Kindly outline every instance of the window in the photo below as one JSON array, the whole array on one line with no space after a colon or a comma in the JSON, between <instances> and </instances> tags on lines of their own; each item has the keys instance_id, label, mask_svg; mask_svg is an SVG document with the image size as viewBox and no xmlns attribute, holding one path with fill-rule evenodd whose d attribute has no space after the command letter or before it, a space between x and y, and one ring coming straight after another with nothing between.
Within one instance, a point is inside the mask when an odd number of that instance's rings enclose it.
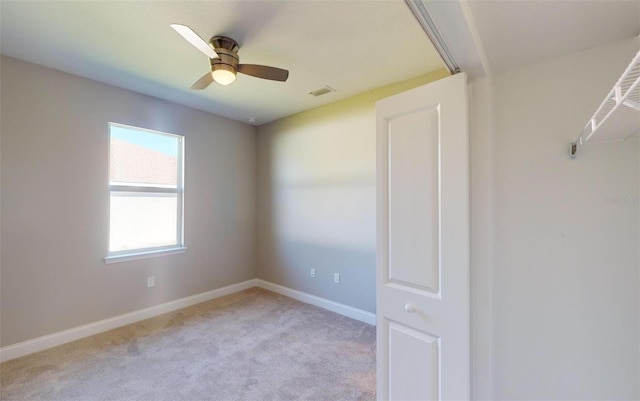
<instances>
[{"instance_id":1,"label":"window","mask_svg":"<svg viewBox=\"0 0 640 401\"><path fill-rule=\"evenodd\" d=\"M110 123L109 127L110 139L109 174L110 212L109 250L106 261L111 262L173 253L184 252L183 235L183 180L184 136L176 135Z\"/></svg>"}]
</instances>

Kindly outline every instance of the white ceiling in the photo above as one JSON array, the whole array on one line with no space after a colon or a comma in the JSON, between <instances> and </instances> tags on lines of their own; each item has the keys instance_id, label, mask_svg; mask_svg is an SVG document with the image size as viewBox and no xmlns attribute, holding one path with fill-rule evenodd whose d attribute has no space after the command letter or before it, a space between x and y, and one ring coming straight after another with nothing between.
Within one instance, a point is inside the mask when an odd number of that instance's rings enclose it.
<instances>
[{"instance_id":1,"label":"white ceiling","mask_svg":"<svg viewBox=\"0 0 640 401\"><path fill-rule=\"evenodd\" d=\"M4 1L0 2L1 27L0 50L3 54L117 86L122 87L246 122L253 117L258 125L311 108L443 68L443 63L408 7L403 1L56 1ZM227 87L213 84L204 91L189 90L190 86L209 69L209 60L170 28L170 23L181 23L189 26L206 40L219 33L233 38L240 44L239 55L242 63L270 65L290 70L289 80L285 83L269 81L239 74L235 82ZM315 98L307 92L330 85L337 91Z\"/></svg>"},{"instance_id":2,"label":"white ceiling","mask_svg":"<svg viewBox=\"0 0 640 401\"><path fill-rule=\"evenodd\" d=\"M640 0L603 0L599 1L587 0L558 0L554 1L534 0L489 0L473 1L467 2L488 63L488 70L493 73L500 72L620 40L640 35Z\"/></svg>"},{"instance_id":3,"label":"white ceiling","mask_svg":"<svg viewBox=\"0 0 640 401\"><path fill-rule=\"evenodd\" d=\"M50 1L44 2L0 0L0 53L243 121L253 117L258 125L376 88L418 76L445 67L404 1L343 0L289 1ZM619 1L515 0L461 0L437 1L419 0L424 2L457 58L474 79L478 72L495 73L611 42L640 35L640 0ZM212 85L204 91L192 91L188 87L208 70L208 59L168 27L172 23L187 24L206 39L217 34L229 36L239 41L241 62L270 65L290 70L289 80L284 84L241 75L229 86ZM314 99L308 92L327 85L337 91Z\"/></svg>"}]
</instances>

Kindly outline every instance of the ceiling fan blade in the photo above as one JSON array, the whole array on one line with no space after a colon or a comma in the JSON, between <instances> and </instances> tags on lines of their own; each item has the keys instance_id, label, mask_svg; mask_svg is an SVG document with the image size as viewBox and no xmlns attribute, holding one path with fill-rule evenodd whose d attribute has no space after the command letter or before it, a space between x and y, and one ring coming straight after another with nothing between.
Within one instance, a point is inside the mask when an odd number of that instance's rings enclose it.
<instances>
[{"instance_id":1,"label":"ceiling fan blade","mask_svg":"<svg viewBox=\"0 0 640 401\"><path fill-rule=\"evenodd\" d=\"M200 90L204 89L210 85L214 80L211 72L208 72L195 82L190 88L196 90Z\"/></svg>"},{"instance_id":2,"label":"ceiling fan blade","mask_svg":"<svg viewBox=\"0 0 640 401\"><path fill-rule=\"evenodd\" d=\"M179 24L171 24L170 26L179 34L190 43L210 58L218 58L218 55L210 45L193 31L192 29L187 26Z\"/></svg>"},{"instance_id":3,"label":"ceiling fan blade","mask_svg":"<svg viewBox=\"0 0 640 401\"><path fill-rule=\"evenodd\" d=\"M244 74L260 78L278 81L282 81L283 82L287 80L289 74L288 70L267 66L251 64L239 64L237 67L237 71Z\"/></svg>"}]
</instances>

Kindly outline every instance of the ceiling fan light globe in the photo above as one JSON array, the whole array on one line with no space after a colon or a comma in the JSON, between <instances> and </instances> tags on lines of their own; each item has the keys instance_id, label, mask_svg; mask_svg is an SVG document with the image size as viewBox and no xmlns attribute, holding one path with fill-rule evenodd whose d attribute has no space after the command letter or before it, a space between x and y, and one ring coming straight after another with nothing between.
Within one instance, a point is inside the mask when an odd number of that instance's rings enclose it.
<instances>
[{"instance_id":1,"label":"ceiling fan light globe","mask_svg":"<svg viewBox=\"0 0 640 401\"><path fill-rule=\"evenodd\" d=\"M232 71L221 69L219 69L212 72L213 78L218 84L223 85L228 85L232 83L235 79L235 75Z\"/></svg>"}]
</instances>

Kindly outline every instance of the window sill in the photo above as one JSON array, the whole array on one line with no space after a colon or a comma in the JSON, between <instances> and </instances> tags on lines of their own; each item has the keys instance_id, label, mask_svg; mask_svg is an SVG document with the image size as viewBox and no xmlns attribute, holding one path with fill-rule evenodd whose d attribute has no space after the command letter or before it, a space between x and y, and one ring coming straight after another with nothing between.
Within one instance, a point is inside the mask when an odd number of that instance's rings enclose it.
<instances>
[{"instance_id":1,"label":"window sill","mask_svg":"<svg viewBox=\"0 0 640 401\"><path fill-rule=\"evenodd\" d=\"M127 254L112 256L108 256L104 258L105 263L108 264L124 262L134 260L150 258L164 256L180 254L186 253L187 247L177 247L175 248L158 250L143 252L135 252Z\"/></svg>"}]
</instances>

